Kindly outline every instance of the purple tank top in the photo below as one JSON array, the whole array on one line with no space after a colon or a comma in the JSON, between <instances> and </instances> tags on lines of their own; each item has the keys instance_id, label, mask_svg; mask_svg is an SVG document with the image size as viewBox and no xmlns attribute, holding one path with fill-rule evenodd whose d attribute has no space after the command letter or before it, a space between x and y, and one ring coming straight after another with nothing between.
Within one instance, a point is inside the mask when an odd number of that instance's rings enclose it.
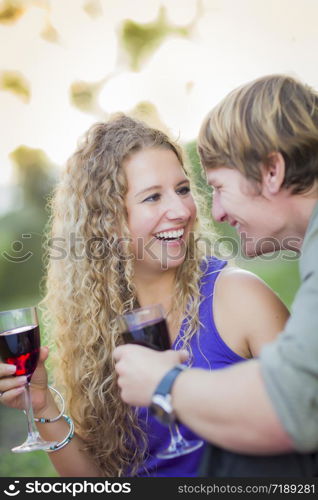
<instances>
[{"instance_id":1,"label":"purple tank top","mask_svg":"<svg viewBox=\"0 0 318 500\"><path fill-rule=\"evenodd\" d=\"M234 352L224 343L217 330L214 322L212 306L215 281L221 269L228 263L213 257L204 265L206 269L201 280L200 289L202 298L199 310L199 317L202 324L198 334L194 335L190 342L193 354L192 367L210 370L219 369L240 361L245 360ZM139 423L148 435L148 456L144 464L139 470L137 475L143 477L193 477L197 476L205 448L205 445L193 452L177 458L165 460L157 458L155 453L168 447L170 440L169 428L161 424L151 415L148 408L139 408ZM182 424L179 424L180 430L183 436L188 440L198 439L198 436ZM183 334L186 322L185 318L172 348L177 349L181 346L176 344Z\"/></svg>"}]
</instances>

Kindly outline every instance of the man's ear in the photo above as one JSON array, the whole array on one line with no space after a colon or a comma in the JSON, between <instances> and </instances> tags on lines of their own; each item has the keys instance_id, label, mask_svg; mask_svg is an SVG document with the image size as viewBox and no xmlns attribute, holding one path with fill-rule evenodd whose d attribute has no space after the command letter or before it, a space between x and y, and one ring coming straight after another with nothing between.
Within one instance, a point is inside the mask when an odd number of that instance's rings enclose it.
<instances>
[{"instance_id":1,"label":"man's ear","mask_svg":"<svg viewBox=\"0 0 318 500\"><path fill-rule=\"evenodd\" d=\"M268 155L266 163L263 164L262 169L262 188L263 194L275 195L279 192L284 181L285 175L285 162L283 157L281 153L277 152L273 152Z\"/></svg>"}]
</instances>

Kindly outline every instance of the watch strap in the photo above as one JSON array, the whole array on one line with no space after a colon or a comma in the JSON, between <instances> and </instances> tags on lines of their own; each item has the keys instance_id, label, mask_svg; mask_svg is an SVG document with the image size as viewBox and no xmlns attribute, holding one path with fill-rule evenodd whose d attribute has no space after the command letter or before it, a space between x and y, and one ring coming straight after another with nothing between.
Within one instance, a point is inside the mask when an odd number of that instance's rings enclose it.
<instances>
[{"instance_id":1,"label":"watch strap","mask_svg":"<svg viewBox=\"0 0 318 500\"><path fill-rule=\"evenodd\" d=\"M187 368L187 366L180 364L178 364L166 373L159 383L154 392L154 394L158 394L164 396L168 394L170 394L173 384L178 375Z\"/></svg>"}]
</instances>

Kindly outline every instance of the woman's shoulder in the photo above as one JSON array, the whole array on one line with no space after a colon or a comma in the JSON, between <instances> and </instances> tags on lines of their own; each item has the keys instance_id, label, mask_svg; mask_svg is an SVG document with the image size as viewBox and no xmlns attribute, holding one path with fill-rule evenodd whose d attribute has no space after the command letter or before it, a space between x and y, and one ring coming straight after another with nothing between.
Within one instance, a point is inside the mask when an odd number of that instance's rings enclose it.
<instances>
[{"instance_id":1,"label":"woman's shoulder","mask_svg":"<svg viewBox=\"0 0 318 500\"><path fill-rule=\"evenodd\" d=\"M229 335L232 335L231 331L240 332L249 346L253 356L257 355L260 348L263 343L273 340L283 327L289 315L288 309L274 291L259 277L253 273L244 269L230 265L228 265L221 270L216 286L215 299L215 312L218 317L220 326L225 328Z\"/></svg>"},{"instance_id":2,"label":"woman's shoulder","mask_svg":"<svg viewBox=\"0 0 318 500\"><path fill-rule=\"evenodd\" d=\"M279 297L265 281L255 274L247 270L228 264L221 270L218 281L218 291L221 297L222 295L227 302L232 301L237 304L237 298L242 298L243 302L245 303L253 304L262 308L267 301L270 305L281 304L286 308Z\"/></svg>"}]
</instances>

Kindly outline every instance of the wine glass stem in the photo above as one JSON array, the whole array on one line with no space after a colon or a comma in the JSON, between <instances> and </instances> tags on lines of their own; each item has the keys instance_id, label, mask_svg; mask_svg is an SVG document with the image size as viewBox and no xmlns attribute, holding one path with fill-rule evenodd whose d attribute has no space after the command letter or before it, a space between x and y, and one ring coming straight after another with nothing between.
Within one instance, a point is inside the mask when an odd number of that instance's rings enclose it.
<instances>
[{"instance_id":1,"label":"wine glass stem","mask_svg":"<svg viewBox=\"0 0 318 500\"><path fill-rule=\"evenodd\" d=\"M181 445L183 443L184 439L181 434L177 423L173 423L169 425L169 429L171 434L171 441L175 444Z\"/></svg>"},{"instance_id":2,"label":"wine glass stem","mask_svg":"<svg viewBox=\"0 0 318 500\"><path fill-rule=\"evenodd\" d=\"M38 432L36 428L34 419L33 410L30 391L30 383L28 382L25 386L25 408L27 419L28 431L28 435L31 436L38 435Z\"/></svg>"}]
</instances>

